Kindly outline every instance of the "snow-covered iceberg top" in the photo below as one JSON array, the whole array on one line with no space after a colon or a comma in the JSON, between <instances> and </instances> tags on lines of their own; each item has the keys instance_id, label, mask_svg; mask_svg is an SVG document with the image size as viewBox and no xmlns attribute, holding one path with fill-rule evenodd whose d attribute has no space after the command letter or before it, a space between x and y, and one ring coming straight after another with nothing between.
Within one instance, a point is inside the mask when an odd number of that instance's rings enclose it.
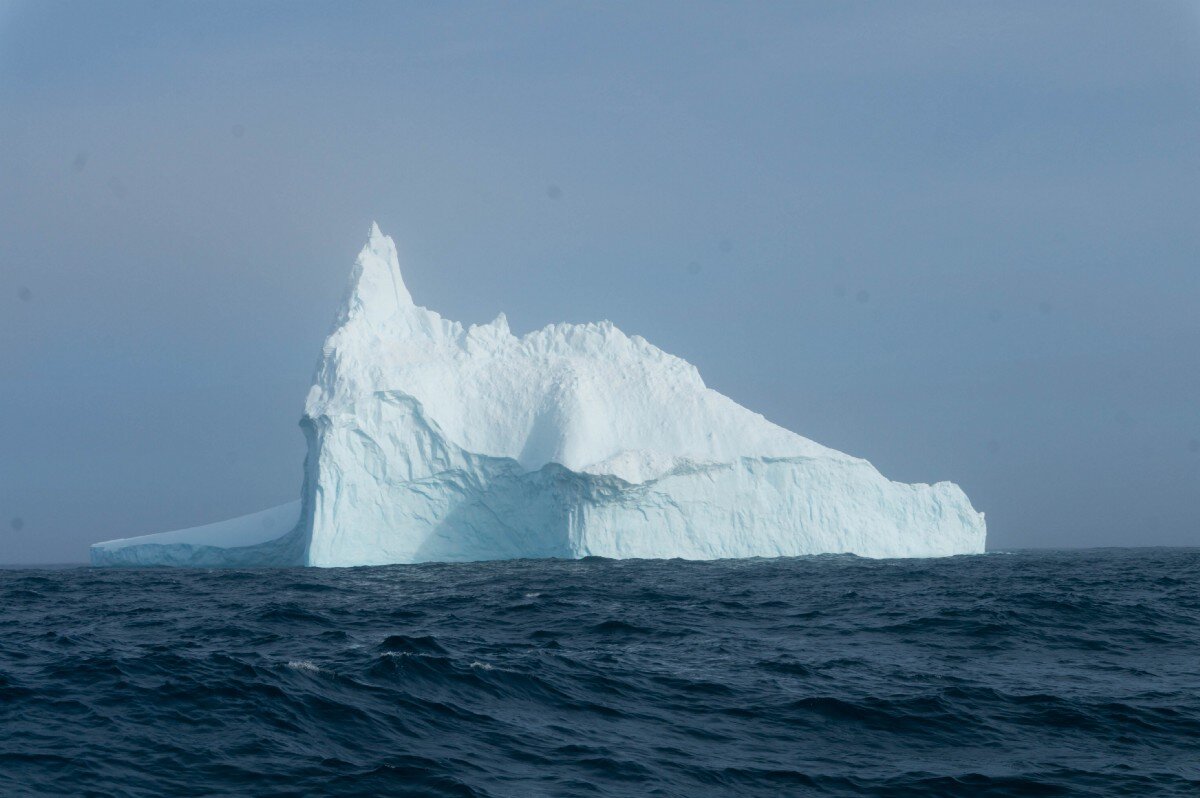
<instances>
[{"instance_id":1,"label":"snow-covered iceberg top","mask_svg":"<svg viewBox=\"0 0 1200 798\"><path fill-rule=\"evenodd\" d=\"M518 338L511 333L503 313L491 323L466 328L414 303L402 279L394 242L373 225L369 240L355 264L346 299L328 341L305 407L308 417L352 412L358 401L379 391L401 391L418 400L449 440L471 452L514 459L530 471L555 462L575 471L616 475L634 483L662 475L680 461L727 462L745 456L848 458L772 423L705 386L695 366L662 351L639 336L627 336L608 321L592 324L554 324Z\"/></svg>"},{"instance_id":2,"label":"snow-covered iceberg top","mask_svg":"<svg viewBox=\"0 0 1200 798\"><path fill-rule=\"evenodd\" d=\"M512 334L505 318L466 328L416 304L404 283L394 242L373 225L325 344L301 422L309 441L301 503L220 524L94 545L93 561L99 564L287 564L343 565L546 556L724 557L850 552L868 556L926 556L983 551L984 519L952 483L910 486L886 481L868 462L824 447L783 428L705 386L695 367L610 324L555 324L519 337ZM285 530L279 526L298 514L300 519Z\"/></svg>"}]
</instances>

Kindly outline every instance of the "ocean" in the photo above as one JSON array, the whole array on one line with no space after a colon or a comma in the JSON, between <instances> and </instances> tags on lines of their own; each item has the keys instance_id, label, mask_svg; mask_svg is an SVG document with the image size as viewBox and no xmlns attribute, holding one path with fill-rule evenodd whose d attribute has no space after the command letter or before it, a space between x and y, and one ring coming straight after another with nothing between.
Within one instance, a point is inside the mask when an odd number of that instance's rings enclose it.
<instances>
[{"instance_id":1,"label":"ocean","mask_svg":"<svg viewBox=\"0 0 1200 798\"><path fill-rule=\"evenodd\" d=\"M1200 795L1200 549L1017 551L932 560L868 560L845 556L705 562L580 560L281 570L112 570L81 568L0 570L0 793L7 795L175 796L831 796Z\"/></svg>"}]
</instances>

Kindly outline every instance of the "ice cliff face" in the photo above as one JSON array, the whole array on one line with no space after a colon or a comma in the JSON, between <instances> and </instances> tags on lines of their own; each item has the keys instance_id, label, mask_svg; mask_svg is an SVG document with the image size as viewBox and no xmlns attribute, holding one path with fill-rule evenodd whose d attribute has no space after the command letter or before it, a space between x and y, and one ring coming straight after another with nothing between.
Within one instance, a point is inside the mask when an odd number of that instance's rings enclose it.
<instances>
[{"instance_id":1,"label":"ice cliff face","mask_svg":"<svg viewBox=\"0 0 1200 798\"><path fill-rule=\"evenodd\" d=\"M982 552L985 523L956 485L908 485L887 481L868 462L820 446L707 389L694 366L608 324L553 325L517 338L502 315L489 324L466 328L414 303L402 279L394 243L373 226L323 351L301 424L309 443L301 502L211 526L98 544L91 549L94 564L269 565L299 564L332 566L528 557L661 557L712 558L848 552L870 557L929 556Z\"/></svg>"}]
</instances>

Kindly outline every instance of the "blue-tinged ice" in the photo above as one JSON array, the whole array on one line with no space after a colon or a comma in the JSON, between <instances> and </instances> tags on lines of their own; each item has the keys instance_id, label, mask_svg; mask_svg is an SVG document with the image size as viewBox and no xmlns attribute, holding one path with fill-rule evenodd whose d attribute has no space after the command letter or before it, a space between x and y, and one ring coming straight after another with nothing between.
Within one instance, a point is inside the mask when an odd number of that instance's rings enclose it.
<instances>
[{"instance_id":1,"label":"blue-tinged ice","mask_svg":"<svg viewBox=\"0 0 1200 798\"><path fill-rule=\"evenodd\" d=\"M403 281L394 243L375 226L355 264L347 294L325 345L301 423L309 443L301 501L219 524L93 545L93 564L221 566L284 565L340 566L534 557L711 558L847 553L871 557L924 557L983 552L985 520L952 482L912 485L888 481L867 461L827 448L776 425L704 385L695 367L610 324L555 324L517 338L502 315L490 323L466 328L414 303Z\"/></svg>"}]
</instances>

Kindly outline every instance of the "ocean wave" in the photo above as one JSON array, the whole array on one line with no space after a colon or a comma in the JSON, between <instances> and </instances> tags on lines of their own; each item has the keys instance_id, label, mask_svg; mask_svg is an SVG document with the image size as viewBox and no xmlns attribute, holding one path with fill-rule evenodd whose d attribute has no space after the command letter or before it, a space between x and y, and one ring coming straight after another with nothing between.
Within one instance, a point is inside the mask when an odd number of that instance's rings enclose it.
<instances>
[{"instance_id":1,"label":"ocean wave","mask_svg":"<svg viewBox=\"0 0 1200 798\"><path fill-rule=\"evenodd\" d=\"M0 794L195 794L504 796L1053 795L1194 795L1200 788L1194 742L1200 735L1200 551L1033 552L931 561L875 561L838 557L703 563L603 560L405 566L335 570L223 571L0 570Z\"/></svg>"}]
</instances>

